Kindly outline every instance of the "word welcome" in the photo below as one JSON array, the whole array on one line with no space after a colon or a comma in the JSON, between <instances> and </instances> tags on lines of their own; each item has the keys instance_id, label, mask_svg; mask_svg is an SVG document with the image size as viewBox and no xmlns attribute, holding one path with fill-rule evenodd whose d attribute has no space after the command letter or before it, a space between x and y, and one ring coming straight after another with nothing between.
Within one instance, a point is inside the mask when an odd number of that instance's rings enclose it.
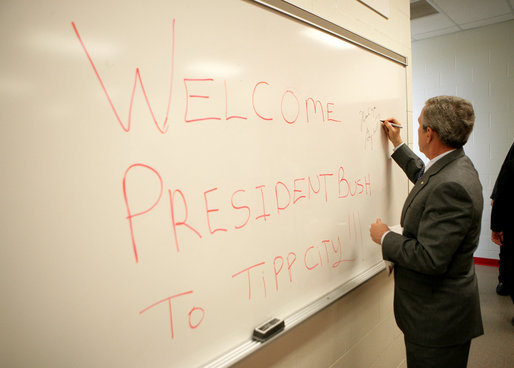
<instances>
[{"instance_id":1,"label":"word welcome","mask_svg":"<svg viewBox=\"0 0 514 368\"><path fill-rule=\"evenodd\" d=\"M305 112L304 121L308 123L312 120L312 116L321 114L321 122L342 123L334 115L335 102L329 101L322 101L311 96L300 99L297 92L291 89L277 90L268 81L260 80L254 83L252 88L248 91L237 91L231 94L226 80L220 81L210 78L182 78L185 96L184 117L184 123L192 123L204 121L237 119L246 120L251 117L266 121L278 119L289 125L293 125L299 120L301 112ZM165 115L162 123L158 122L143 82L140 69L136 68L130 101L127 122L123 122L94 61L79 33L77 26L72 21L72 26L77 37L110 106L118 123L125 132L129 132L131 128L133 107L136 88L139 85L155 127L162 134L167 134L169 127L169 119L172 103L172 97L175 86L174 74L175 64L175 18L172 22L172 34L169 90ZM236 114L228 108L232 105L228 96L236 94L246 96L247 105L238 109L247 110ZM270 96L275 99L275 103L263 102L269 100ZM218 91L223 89L222 93L217 92L213 87L218 87ZM278 109L279 115L272 113ZM213 114L213 110L218 112Z\"/></svg>"}]
</instances>

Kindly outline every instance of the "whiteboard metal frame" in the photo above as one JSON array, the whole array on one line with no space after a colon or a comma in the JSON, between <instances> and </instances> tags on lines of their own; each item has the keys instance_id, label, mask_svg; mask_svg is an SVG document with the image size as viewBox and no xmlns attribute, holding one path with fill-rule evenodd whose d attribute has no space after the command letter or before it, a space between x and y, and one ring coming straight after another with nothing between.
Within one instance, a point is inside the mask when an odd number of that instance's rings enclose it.
<instances>
[{"instance_id":1,"label":"whiteboard metal frame","mask_svg":"<svg viewBox=\"0 0 514 368\"><path fill-rule=\"evenodd\" d=\"M262 5L311 25L334 36L385 57L407 67L407 58L404 56L344 28L316 15L283 0L250 0Z\"/></svg>"},{"instance_id":2,"label":"whiteboard metal frame","mask_svg":"<svg viewBox=\"0 0 514 368\"><path fill-rule=\"evenodd\" d=\"M351 279L340 286L285 318L285 329L265 342L254 341L251 336L250 330L248 340L205 365L204 368L222 368L231 366L281 336L349 293L354 289L368 281L386 268L384 262L380 261L364 272ZM337 25L305 10L282 0L246 0L254 2L301 21L341 39L356 45L404 66L408 66L406 57Z\"/></svg>"}]
</instances>

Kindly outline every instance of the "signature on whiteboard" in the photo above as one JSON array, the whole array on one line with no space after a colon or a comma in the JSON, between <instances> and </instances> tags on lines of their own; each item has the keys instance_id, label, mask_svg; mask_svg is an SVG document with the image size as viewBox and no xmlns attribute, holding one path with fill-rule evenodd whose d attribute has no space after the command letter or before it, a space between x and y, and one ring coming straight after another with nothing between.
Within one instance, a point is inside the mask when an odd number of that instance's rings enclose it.
<instances>
[{"instance_id":1,"label":"signature on whiteboard","mask_svg":"<svg viewBox=\"0 0 514 368\"><path fill-rule=\"evenodd\" d=\"M369 109L359 111L360 119L360 129L363 134L364 140L364 150L373 150L373 142L374 138L379 130L380 126L380 114L375 106L367 108Z\"/></svg>"}]
</instances>

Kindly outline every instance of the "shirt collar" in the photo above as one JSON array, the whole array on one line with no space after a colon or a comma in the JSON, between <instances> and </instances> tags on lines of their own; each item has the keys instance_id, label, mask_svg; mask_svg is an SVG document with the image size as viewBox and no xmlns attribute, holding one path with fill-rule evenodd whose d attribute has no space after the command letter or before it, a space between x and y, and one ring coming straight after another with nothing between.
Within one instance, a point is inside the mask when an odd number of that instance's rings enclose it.
<instances>
[{"instance_id":1,"label":"shirt collar","mask_svg":"<svg viewBox=\"0 0 514 368\"><path fill-rule=\"evenodd\" d=\"M425 172L433 165L439 160L448 154L456 150L454 149L451 150L446 152L445 152L437 156L428 162L425 166Z\"/></svg>"}]
</instances>

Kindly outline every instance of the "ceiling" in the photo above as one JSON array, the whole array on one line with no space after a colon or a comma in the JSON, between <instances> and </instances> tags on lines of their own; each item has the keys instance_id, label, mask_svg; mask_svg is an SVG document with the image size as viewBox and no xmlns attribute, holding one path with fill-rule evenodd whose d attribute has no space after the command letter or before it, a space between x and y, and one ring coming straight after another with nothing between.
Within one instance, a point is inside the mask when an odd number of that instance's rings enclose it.
<instances>
[{"instance_id":1,"label":"ceiling","mask_svg":"<svg viewBox=\"0 0 514 368\"><path fill-rule=\"evenodd\" d=\"M514 0L410 0L411 5L411 40L414 41L456 32L502 22L514 19ZM413 20L414 16L420 16Z\"/></svg>"}]
</instances>

